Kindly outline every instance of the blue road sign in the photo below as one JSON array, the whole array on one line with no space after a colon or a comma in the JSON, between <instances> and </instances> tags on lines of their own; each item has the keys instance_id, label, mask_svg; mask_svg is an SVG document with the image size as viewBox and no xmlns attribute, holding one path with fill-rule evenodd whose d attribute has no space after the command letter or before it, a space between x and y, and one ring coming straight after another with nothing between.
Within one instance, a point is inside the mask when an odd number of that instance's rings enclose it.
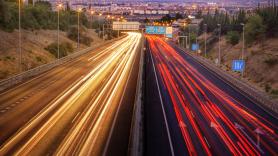
<instances>
[{"instance_id":1,"label":"blue road sign","mask_svg":"<svg viewBox=\"0 0 278 156\"><path fill-rule=\"evenodd\" d=\"M192 44L192 48L191 46L192 51L197 51L199 49L199 45L197 44Z\"/></svg>"},{"instance_id":2,"label":"blue road sign","mask_svg":"<svg viewBox=\"0 0 278 156\"><path fill-rule=\"evenodd\" d=\"M172 38L174 36L171 34L166 34L167 39L168 38Z\"/></svg>"},{"instance_id":3,"label":"blue road sign","mask_svg":"<svg viewBox=\"0 0 278 156\"><path fill-rule=\"evenodd\" d=\"M243 72L245 67L245 61L243 60L233 60L232 63L232 70L234 71L238 71Z\"/></svg>"},{"instance_id":4,"label":"blue road sign","mask_svg":"<svg viewBox=\"0 0 278 156\"><path fill-rule=\"evenodd\" d=\"M160 26L146 26L146 33L149 34L155 34L162 35L166 34L166 27Z\"/></svg>"}]
</instances>

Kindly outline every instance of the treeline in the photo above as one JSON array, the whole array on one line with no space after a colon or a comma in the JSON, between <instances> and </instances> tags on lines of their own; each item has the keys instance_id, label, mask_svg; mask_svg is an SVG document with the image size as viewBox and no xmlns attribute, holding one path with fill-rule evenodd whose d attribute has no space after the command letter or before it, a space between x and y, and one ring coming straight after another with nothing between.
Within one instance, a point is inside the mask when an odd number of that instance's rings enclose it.
<instances>
[{"instance_id":1,"label":"treeline","mask_svg":"<svg viewBox=\"0 0 278 156\"><path fill-rule=\"evenodd\" d=\"M47 29L52 30L57 29L57 21L58 19L57 12L53 11L50 3L43 1L39 1L35 3L35 6L29 5L22 5L21 12L21 23L23 29L31 30L42 29ZM14 29L18 29L19 16L18 13L18 3L12 1L8 1L0 0L0 28L6 31L12 32ZM69 9L67 6L66 9L60 11L60 29L64 31L69 30L72 25L77 25L77 12ZM80 14L80 23L84 26L88 27L89 23L84 13L82 11Z\"/></svg>"},{"instance_id":2,"label":"treeline","mask_svg":"<svg viewBox=\"0 0 278 156\"><path fill-rule=\"evenodd\" d=\"M208 14L203 16L203 21L200 26L201 32L205 31L206 28L207 32L213 32L215 35L219 33L219 28L217 24L221 24L221 34L226 35L227 41L234 45L238 43L240 39L240 34L243 30L243 25L245 30L246 42L251 43L257 40L262 40L266 37L278 37L278 6L274 6L264 7L259 6L254 12L247 15L244 10L240 10L238 14L234 16L230 16L226 14L216 11L214 15ZM204 27L207 23L207 28Z\"/></svg>"}]
</instances>

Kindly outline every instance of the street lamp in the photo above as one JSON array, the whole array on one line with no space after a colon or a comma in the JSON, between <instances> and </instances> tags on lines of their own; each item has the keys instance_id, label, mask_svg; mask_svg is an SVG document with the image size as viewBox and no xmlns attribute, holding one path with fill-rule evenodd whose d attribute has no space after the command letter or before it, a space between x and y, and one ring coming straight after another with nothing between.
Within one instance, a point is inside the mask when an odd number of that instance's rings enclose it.
<instances>
[{"instance_id":1,"label":"street lamp","mask_svg":"<svg viewBox=\"0 0 278 156\"><path fill-rule=\"evenodd\" d=\"M80 15L81 9L80 7L77 11L78 17L78 47L77 45L79 51L80 45Z\"/></svg>"},{"instance_id":2,"label":"street lamp","mask_svg":"<svg viewBox=\"0 0 278 156\"><path fill-rule=\"evenodd\" d=\"M120 35L120 29L119 31L120 28L118 26L118 39ZM120 18L117 18L118 23L120 20Z\"/></svg>"},{"instance_id":3,"label":"street lamp","mask_svg":"<svg viewBox=\"0 0 278 156\"><path fill-rule=\"evenodd\" d=\"M90 13L91 17L91 30L93 26L92 27L93 23L92 25L93 22L93 19L94 11L92 9Z\"/></svg>"},{"instance_id":4,"label":"street lamp","mask_svg":"<svg viewBox=\"0 0 278 156\"><path fill-rule=\"evenodd\" d=\"M207 57L207 24L204 24L205 28L205 57Z\"/></svg>"},{"instance_id":5,"label":"street lamp","mask_svg":"<svg viewBox=\"0 0 278 156\"><path fill-rule=\"evenodd\" d=\"M58 18L56 19L58 19L57 30L57 38L58 46L57 47L58 51L57 58L60 59L60 42L59 35L60 25L59 27L60 21L60 9L62 8L62 4L60 4L62 3L58 4L57 9L57 14Z\"/></svg>"},{"instance_id":6,"label":"street lamp","mask_svg":"<svg viewBox=\"0 0 278 156\"><path fill-rule=\"evenodd\" d=\"M188 26L188 33L189 31L188 35L189 45L189 50L190 48L190 23Z\"/></svg>"},{"instance_id":7,"label":"street lamp","mask_svg":"<svg viewBox=\"0 0 278 156\"><path fill-rule=\"evenodd\" d=\"M217 25L219 28L219 38L218 51L218 64L220 67L221 63L221 49L220 45L221 39L221 24L217 24Z\"/></svg>"}]
</instances>

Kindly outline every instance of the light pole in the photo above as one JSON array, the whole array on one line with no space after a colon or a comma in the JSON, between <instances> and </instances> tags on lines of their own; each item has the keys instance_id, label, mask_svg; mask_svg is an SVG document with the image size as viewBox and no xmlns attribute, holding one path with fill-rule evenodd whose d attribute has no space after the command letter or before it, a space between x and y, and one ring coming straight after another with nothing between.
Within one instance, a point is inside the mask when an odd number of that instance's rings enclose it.
<instances>
[{"instance_id":1,"label":"light pole","mask_svg":"<svg viewBox=\"0 0 278 156\"><path fill-rule=\"evenodd\" d=\"M80 15L81 9L80 7L77 11L78 17L78 26L77 24L78 30L78 46L77 44L78 51L80 47Z\"/></svg>"},{"instance_id":2,"label":"light pole","mask_svg":"<svg viewBox=\"0 0 278 156\"><path fill-rule=\"evenodd\" d=\"M218 51L218 64L220 67L221 63L221 49L220 45L221 39L221 24L217 24L217 25L219 28L219 38Z\"/></svg>"},{"instance_id":3,"label":"light pole","mask_svg":"<svg viewBox=\"0 0 278 156\"><path fill-rule=\"evenodd\" d=\"M103 40L105 40L104 36L105 34L104 29L105 31L104 23L103 25Z\"/></svg>"},{"instance_id":4,"label":"light pole","mask_svg":"<svg viewBox=\"0 0 278 156\"><path fill-rule=\"evenodd\" d=\"M207 57L207 24L204 24L205 28L205 57Z\"/></svg>"},{"instance_id":5,"label":"light pole","mask_svg":"<svg viewBox=\"0 0 278 156\"><path fill-rule=\"evenodd\" d=\"M93 17L94 11L92 11L90 12L91 16L91 30L93 26Z\"/></svg>"},{"instance_id":6,"label":"light pole","mask_svg":"<svg viewBox=\"0 0 278 156\"><path fill-rule=\"evenodd\" d=\"M118 37L119 39L120 32L119 28L120 29L118 26ZM117 18L118 23L120 20L120 18Z\"/></svg>"},{"instance_id":7,"label":"light pole","mask_svg":"<svg viewBox=\"0 0 278 156\"><path fill-rule=\"evenodd\" d=\"M57 57L57 59L60 59L60 42L59 35L60 25L59 27L60 21L60 9L62 8L62 4L58 4L57 10L57 14L58 18L57 17L58 22L57 27L57 44L58 42L57 48L58 52Z\"/></svg>"},{"instance_id":8,"label":"light pole","mask_svg":"<svg viewBox=\"0 0 278 156\"><path fill-rule=\"evenodd\" d=\"M189 50L190 48L190 23L188 26L188 33L189 31L188 35L189 45Z\"/></svg>"}]
</instances>

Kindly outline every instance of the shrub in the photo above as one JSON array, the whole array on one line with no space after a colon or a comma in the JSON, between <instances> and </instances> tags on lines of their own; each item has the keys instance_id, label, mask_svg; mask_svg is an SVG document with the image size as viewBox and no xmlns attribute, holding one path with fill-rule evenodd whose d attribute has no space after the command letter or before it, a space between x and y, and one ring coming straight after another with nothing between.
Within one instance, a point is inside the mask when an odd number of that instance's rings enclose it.
<instances>
[{"instance_id":1,"label":"shrub","mask_svg":"<svg viewBox=\"0 0 278 156\"><path fill-rule=\"evenodd\" d=\"M84 44L88 46L90 46L90 45L93 40L93 39L87 36L86 33L87 33L85 28L81 26L79 31L79 35L80 43ZM78 39L78 30L77 26L74 26L70 27L70 28L67 35L68 37L69 38L74 41L76 42Z\"/></svg>"},{"instance_id":2,"label":"shrub","mask_svg":"<svg viewBox=\"0 0 278 156\"><path fill-rule=\"evenodd\" d=\"M68 55L68 54L73 52L73 47L70 43L66 42L62 43L59 46L60 58ZM57 58L58 56L58 45L57 43L53 43L49 45L45 48L48 51Z\"/></svg>"},{"instance_id":3,"label":"shrub","mask_svg":"<svg viewBox=\"0 0 278 156\"><path fill-rule=\"evenodd\" d=\"M271 90L271 86L268 84L266 84L265 87L265 91L268 92Z\"/></svg>"},{"instance_id":4,"label":"shrub","mask_svg":"<svg viewBox=\"0 0 278 156\"><path fill-rule=\"evenodd\" d=\"M258 39L262 39L264 34L266 30L266 26L263 24L263 20L261 16L257 15L256 15L249 17L248 22L245 27L246 31L246 41L247 43L251 43L256 40Z\"/></svg>"},{"instance_id":5,"label":"shrub","mask_svg":"<svg viewBox=\"0 0 278 156\"><path fill-rule=\"evenodd\" d=\"M278 89L275 89L271 91L271 94L276 95L278 95Z\"/></svg>"},{"instance_id":6,"label":"shrub","mask_svg":"<svg viewBox=\"0 0 278 156\"><path fill-rule=\"evenodd\" d=\"M228 43L233 44L231 45L235 45L239 43L240 38L240 34L236 31L229 31L227 34L226 38Z\"/></svg>"},{"instance_id":7,"label":"shrub","mask_svg":"<svg viewBox=\"0 0 278 156\"><path fill-rule=\"evenodd\" d=\"M43 62L43 59L41 57L37 56L36 57L37 62Z\"/></svg>"},{"instance_id":8,"label":"shrub","mask_svg":"<svg viewBox=\"0 0 278 156\"><path fill-rule=\"evenodd\" d=\"M267 65L272 67L273 66L277 64L278 64L278 59L276 58L270 58L263 61L267 64Z\"/></svg>"}]
</instances>

